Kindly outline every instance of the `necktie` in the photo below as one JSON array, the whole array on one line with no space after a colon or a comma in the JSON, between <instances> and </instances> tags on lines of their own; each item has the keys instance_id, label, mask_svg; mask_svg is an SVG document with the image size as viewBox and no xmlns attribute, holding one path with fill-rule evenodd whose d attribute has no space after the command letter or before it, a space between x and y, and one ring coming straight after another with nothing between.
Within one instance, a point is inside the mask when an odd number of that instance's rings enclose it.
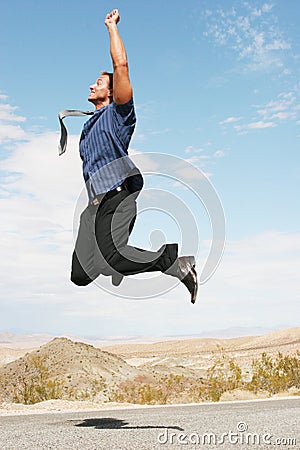
<instances>
[{"instance_id":1,"label":"necktie","mask_svg":"<svg viewBox=\"0 0 300 450\"><path fill-rule=\"evenodd\" d=\"M63 122L63 118L70 116L78 116L93 115L94 112L92 111L69 110L61 110L58 115L61 131L60 142L58 147L59 153L59 155L61 155L66 151L67 141L67 130Z\"/></svg>"}]
</instances>

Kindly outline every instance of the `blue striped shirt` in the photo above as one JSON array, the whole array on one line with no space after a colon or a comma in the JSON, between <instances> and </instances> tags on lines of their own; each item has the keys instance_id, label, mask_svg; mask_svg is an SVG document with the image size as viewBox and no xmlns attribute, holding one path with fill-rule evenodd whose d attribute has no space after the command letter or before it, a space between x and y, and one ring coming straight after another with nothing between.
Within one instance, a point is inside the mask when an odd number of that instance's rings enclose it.
<instances>
[{"instance_id":1,"label":"blue striped shirt","mask_svg":"<svg viewBox=\"0 0 300 450\"><path fill-rule=\"evenodd\" d=\"M79 145L80 155L83 162L83 175L86 183L89 199L92 200L96 195L105 193L115 188L121 184L126 180L130 191L137 192L141 190L143 185L143 179L140 172L128 155L128 148L136 124L136 120L133 99L123 105L119 105L113 102L99 110L96 110L93 115L84 125L81 136Z\"/></svg>"}]
</instances>

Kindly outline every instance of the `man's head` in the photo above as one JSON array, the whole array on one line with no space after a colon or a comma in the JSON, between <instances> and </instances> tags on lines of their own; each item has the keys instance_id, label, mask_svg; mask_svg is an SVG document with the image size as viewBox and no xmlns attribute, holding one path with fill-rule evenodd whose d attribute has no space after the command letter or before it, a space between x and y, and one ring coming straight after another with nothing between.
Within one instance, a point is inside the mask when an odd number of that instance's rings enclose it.
<instances>
[{"instance_id":1,"label":"man's head","mask_svg":"<svg viewBox=\"0 0 300 450\"><path fill-rule=\"evenodd\" d=\"M98 109L107 104L111 103L113 98L113 73L103 71L100 75L94 84L90 86L90 94L87 100L95 105L96 109Z\"/></svg>"}]
</instances>

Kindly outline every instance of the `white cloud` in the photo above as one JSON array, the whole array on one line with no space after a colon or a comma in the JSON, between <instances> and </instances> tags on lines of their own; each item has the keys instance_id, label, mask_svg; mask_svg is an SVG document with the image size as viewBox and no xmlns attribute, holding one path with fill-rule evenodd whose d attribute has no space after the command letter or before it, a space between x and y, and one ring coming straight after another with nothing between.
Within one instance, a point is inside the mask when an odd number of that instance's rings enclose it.
<instances>
[{"instance_id":1,"label":"white cloud","mask_svg":"<svg viewBox=\"0 0 300 450\"><path fill-rule=\"evenodd\" d=\"M291 119L295 119L297 112L299 106L295 103L297 99L296 94L292 92L283 92L278 95L276 99L269 102L262 106L258 106L257 113L262 116L266 119L271 118L269 119L276 118L280 120Z\"/></svg>"},{"instance_id":2,"label":"white cloud","mask_svg":"<svg viewBox=\"0 0 300 450\"><path fill-rule=\"evenodd\" d=\"M192 164L196 167L200 168L201 170L205 170L204 175L209 178L212 176L212 172L207 171L207 167L213 163L213 158L219 158L225 156L225 152L220 149L213 151L211 142L208 142L202 147L197 148L193 146L189 146L184 150L185 154L191 155L187 158L185 158L185 162ZM180 174L185 176L189 176L194 179L195 173L189 168L186 166L180 169Z\"/></svg>"},{"instance_id":3,"label":"white cloud","mask_svg":"<svg viewBox=\"0 0 300 450\"><path fill-rule=\"evenodd\" d=\"M271 116L271 119L277 119L281 120L294 119L296 118L296 113L294 112L279 112Z\"/></svg>"},{"instance_id":4,"label":"white cloud","mask_svg":"<svg viewBox=\"0 0 300 450\"><path fill-rule=\"evenodd\" d=\"M273 122L269 122L257 121L259 122L254 122L247 125L246 127L250 129L263 129L267 128L274 127L277 125Z\"/></svg>"},{"instance_id":5,"label":"white cloud","mask_svg":"<svg viewBox=\"0 0 300 450\"><path fill-rule=\"evenodd\" d=\"M15 106L11 106L10 104L0 103L0 121L6 121L19 122L23 122L26 120L25 117L16 115L15 112L18 108ZM2 100L6 100L5 98Z\"/></svg>"},{"instance_id":6,"label":"white cloud","mask_svg":"<svg viewBox=\"0 0 300 450\"><path fill-rule=\"evenodd\" d=\"M207 165L207 161L211 158L207 155L194 155L190 157L176 163L172 169L174 171L174 175L180 180L182 180L187 183L193 180L201 180L205 178L205 177L209 178L213 175L209 172L204 170Z\"/></svg>"},{"instance_id":7,"label":"white cloud","mask_svg":"<svg viewBox=\"0 0 300 450\"><path fill-rule=\"evenodd\" d=\"M25 140L27 137L27 133L19 125L3 124L0 123L0 144L3 143L8 142L12 140Z\"/></svg>"},{"instance_id":8,"label":"white cloud","mask_svg":"<svg viewBox=\"0 0 300 450\"><path fill-rule=\"evenodd\" d=\"M274 4L269 3L265 3L262 7L262 11L264 12L268 12L272 10L274 6Z\"/></svg>"},{"instance_id":9,"label":"white cloud","mask_svg":"<svg viewBox=\"0 0 300 450\"><path fill-rule=\"evenodd\" d=\"M0 143L6 143L12 140L21 140L26 139L27 135L23 128L18 124L25 121L25 117L18 115L15 113L18 108L7 103L7 96L1 94L0 97Z\"/></svg>"},{"instance_id":10,"label":"white cloud","mask_svg":"<svg viewBox=\"0 0 300 450\"><path fill-rule=\"evenodd\" d=\"M296 326L298 314L300 295L298 282L300 266L299 254L300 248L300 233L285 233L273 231L269 231L237 240L227 241L223 259L216 273L207 287L209 292L203 312L208 317L215 311L218 323L222 315L227 326L235 326L239 321L245 326L272 326L276 325L283 326Z\"/></svg>"},{"instance_id":11,"label":"white cloud","mask_svg":"<svg viewBox=\"0 0 300 450\"><path fill-rule=\"evenodd\" d=\"M251 14L254 16L261 17L265 12L269 12L273 9L274 5L273 4L269 4L265 3L261 8L252 7L249 5L252 10Z\"/></svg>"},{"instance_id":12,"label":"white cloud","mask_svg":"<svg viewBox=\"0 0 300 450\"><path fill-rule=\"evenodd\" d=\"M24 132L26 136L26 142L15 142L14 151L10 150L8 158L2 161L1 168L9 173L13 173L17 171L20 175L17 179L10 183L10 188L18 192L42 202L46 205L63 203L74 200L79 193L82 186L81 165L77 150L78 136L69 136L67 152L63 156L58 157L58 133L52 132L47 132L40 134L30 136ZM9 180L5 178L1 181L7 183Z\"/></svg>"},{"instance_id":13,"label":"white cloud","mask_svg":"<svg viewBox=\"0 0 300 450\"><path fill-rule=\"evenodd\" d=\"M252 122L247 124L239 125L235 125L234 128L237 133L241 135L246 134L247 134L249 130L261 130L269 128L272 128L277 126L274 122L270 122L258 121L256 122Z\"/></svg>"},{"instance_id":14,"label":"white cloud","mask_svg":"<svg viewBox=\"0 0 300 450\"><path fill-rule=\"evenodd\" d=\"M223 125L231 123L239 122L244 117L230 117L226 118L226 119L219 122L222 126Z\"/></svg>"},{"instance_id":15,"label":"white cloud","mask_svg":"<svg viewBox=\"0 0 300 450\"><path fill-rule=\"evenodd\" d=\"M236 8L211 10L207 10L202 14L205 20L206 28L204 35L213 40L216 45L225 46L232 51L238 61L242 62L246 70L261 71L279 69L282 73L286 73L285 70L286 51L291 48L291 44L287 41L282 32L276 25L276 18L273 12L273 4L269 3L265 3L262 7L258 8L247 2L241 2Z\"/></svg>"},{"instance_id":16,"label":"white cloud","mask_svg":"<svg viewBox=\"0 0 300 450\"><path fill-rule=\"evenodd\" d=\"M193 153L191 154L200 153L204 151L204 148L196 148L192 146L187 146L189 147L186 147L185 152L186 154Z\"/></svg>"},{"instance_id":17,"label":"white cloud","mask_svg":"<svg viewBox=\"0 0 300 450\"><path fill-rule=\"evenodd\" d=\"M73 245L72 219L77 198L83 186L80 161L77 148L78 136L69 136L69 144L66 154L58 157L58 133L48 132L39 134L29 133L19 125L13 123L26 121L15 115L16 108L8 105L2 109L6 114L5 121L10 122L0 127L0 137L6 157L1 161L0 202L3 219L0 224L1 246L1 271L3 276L2 291L3 298L7 298L8 292L14 298L33 299L41 292L55 292L58 297L70 288L64 286L68 277L70 253Z\"/></svg>"},{"instance_id":18,"label":"white cloud","mask_svg":"<svg viewBox=\"0 0 300 450\"><path fill-rule=\"evenodd\" d=\"M218 122L222 125L234 124L233 125L234 130L241 134L245 134L250 130L264 129L276 127L286 121L295 121L297 124L297 120L299 117L299 113L298 94L292 90L287 92L282 92L274 99L262 105L254 105L255 112L251 122L243 121L244 117L237 117L232 116L220 122Z\"/></svg>"},{"instance_id":19,"label":"white cloud","mask_svg":"<svg viewBox=\"0 0 300 450\"><path fill-rule=\"evenodd\" d=\"M299 294L299 289L296 282L300 267L300 261L298 257L300 249L300 233L288 233L272 231L263 233L236 241L227 242L223 266L223 273L226 277L229 284L242 287L246 290L257 291L261 289L275 294L274 302L281 302L279 291L285 291L287 296L292 302Z\"/></svg>"},{"instance_id":20,"label":"white cloud","mask_svg":"<svg viewBox=\"0 0 300 450\"><path fill-rule=\"evenodd\" d=\"M214 157L219 158L223 157L227 154L222 150L217 150L213 155Z\"/></svg>"}]
</instances>

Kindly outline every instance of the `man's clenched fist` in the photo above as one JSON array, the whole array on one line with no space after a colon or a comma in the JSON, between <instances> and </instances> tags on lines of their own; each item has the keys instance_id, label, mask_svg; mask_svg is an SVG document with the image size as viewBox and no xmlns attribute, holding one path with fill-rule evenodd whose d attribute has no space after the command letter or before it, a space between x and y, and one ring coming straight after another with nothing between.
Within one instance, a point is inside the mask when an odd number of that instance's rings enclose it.
<instances>
[{"instance_id":1,"label":"man's clenched fist","mask_svg":"<svg viewBox=\"0 0 300 450\"><path fill-rule=\"evenodd\" d=\"M120 15L118 9L114 9L108 14L107 15L105 19L105 25L108 26L111 24L117 24L120 20Z\"/></svg>"}]
</instances>

